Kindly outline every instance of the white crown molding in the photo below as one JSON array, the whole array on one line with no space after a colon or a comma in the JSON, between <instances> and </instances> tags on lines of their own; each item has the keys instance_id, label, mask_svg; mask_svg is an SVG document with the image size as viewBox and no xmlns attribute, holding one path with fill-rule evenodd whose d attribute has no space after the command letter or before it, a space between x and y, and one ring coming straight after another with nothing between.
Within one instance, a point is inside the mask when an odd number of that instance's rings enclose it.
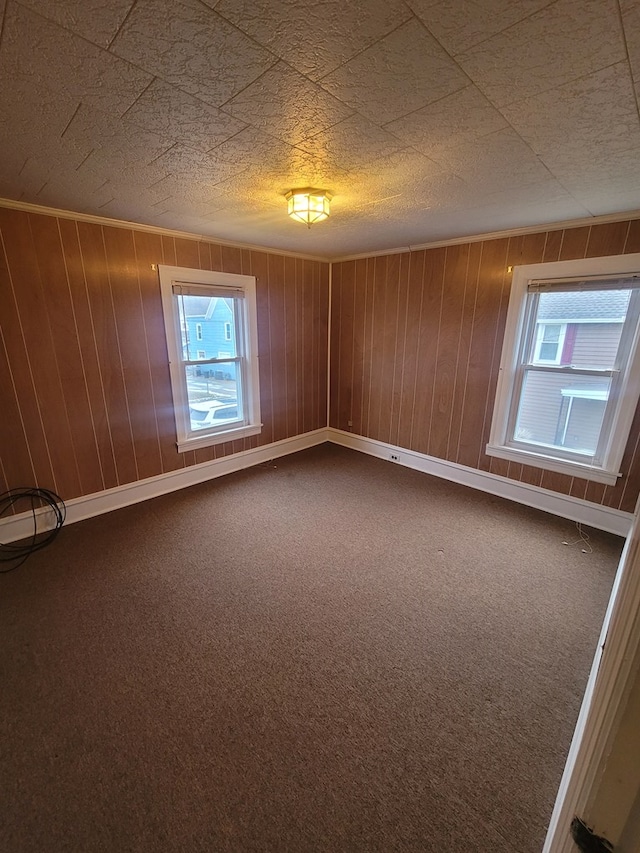
<instances>
[{"instance_id":1,"label":"white crown molding","mask_svg":"<svg viewBox=\"0 0 640 853\"><path fill-rule=\"evenodd\" d=\"M377 251L335 257L331 258L331 263L336 263L411 252L463 244L538 233L562 230L569 228L598 225L606 223L640 219L640 210L636 210L550 223L544 223L499 231L470 235Z\"/></svg>"},{"instance_id":2,"label":"white crown molding","mask_svg":"<svg viewBox=\"0 0 640 853\"><path fill-rule=\"evenodd\" d=\"M499 231L462 236L448 239L361 253L332 257L324 257L267 247L257 244L238 242L196 233L186 232L130 221L48 207L26 202L0 198L0 207L2 207L68 219L168 236L180 237L219 245L329 264L371 258L484 241L576 227L590 226L612 222L640 219L640 209L616 213L551 223L544 223Z\"/></svg>"},{"instance_id":3,"label":"white crown molding","mask_svg":"<svg viewBox=\"0 0 640 853\"><path fill-rule=\"evenodd\" d=\"M36 204L0 198L0 207L73 220L167 236L190 239L227 247L256 251L263 253L319 262L329 264L331 259L322 257L267 247L255 244L238 242L191 232L186 232L130 221L42 206Z\"/></svg>"},{"instance_id":4,"label":"white crown molding","mask_svg":"<svg viewBox=\"0 0 640 853\"><path fill-rule=\"evenodd\" d=\"M399 464L500 497L541 510L560 517L624 537L628 535L634 516L629 513L562 494L441 459L333 428L328 428L328 441L387 460L395 456L394 464Z\"/></svg>"}]
</instances>

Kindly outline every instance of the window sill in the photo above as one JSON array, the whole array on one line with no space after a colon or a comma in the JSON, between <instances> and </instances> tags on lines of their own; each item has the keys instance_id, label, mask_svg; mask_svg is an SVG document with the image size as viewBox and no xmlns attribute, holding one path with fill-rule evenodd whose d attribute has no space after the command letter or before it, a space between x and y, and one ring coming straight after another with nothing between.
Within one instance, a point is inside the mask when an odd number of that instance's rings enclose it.
<instances>
[{"instance_id":1,"label":"window sill","mask_svg":"<svg viewBox=\"0 0 640 853\"><path fill-rule=\"evenodd\" d=\"M520 464L524 464L542 469L609 485L615 485L620 475L614 471L610 471L584 463L580 463L513 448L487 444L486 449L487 455L496 457Z\"/></svg>"},{"instance_id":2,"label":"window sill","mask_svg":"<svg viewBox=\"0 0 640 853\"><path fill-rule=\"evenodd\" d=\"M184 452L214 445L255 435L260 434L262 429L262 424L244 425L226 430L186 439L179 440L177 443L178 452Z\"/></svg>"}]
</instances>

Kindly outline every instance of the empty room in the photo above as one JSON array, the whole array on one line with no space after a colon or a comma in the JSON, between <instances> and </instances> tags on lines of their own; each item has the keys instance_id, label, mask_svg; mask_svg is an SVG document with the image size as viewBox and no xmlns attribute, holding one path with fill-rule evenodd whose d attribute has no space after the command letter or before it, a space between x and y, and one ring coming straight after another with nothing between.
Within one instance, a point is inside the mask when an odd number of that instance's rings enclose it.
<instances>
[{"instance_id":1,"label":"empty room","mask_svg":"<svg viewBox=\"0 0 640 853\"><path fill-rule=\"evenodd\" d=\"M640 851L640 563L637 506L640 489L640 6L637 0L392 0L348 3L268 0L0 0L0 732L0 849L9 853L118 851L548 853Z\"/></svg>"}]
</instances>

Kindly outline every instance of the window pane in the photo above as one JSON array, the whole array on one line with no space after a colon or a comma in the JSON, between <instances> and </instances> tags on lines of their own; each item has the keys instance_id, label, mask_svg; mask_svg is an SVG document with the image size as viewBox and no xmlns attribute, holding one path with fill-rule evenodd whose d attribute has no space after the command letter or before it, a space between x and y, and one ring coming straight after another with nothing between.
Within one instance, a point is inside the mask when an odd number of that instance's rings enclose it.
<instances>
[{"instance_id":1,"label":"window pane","mask_svg":"<svg viewBox=\"0 0 640 853\"><path fill-rule=\"evenodd\" d=\"M191 426L191 430L207 429L233 421L242 420L241 406L238 402L237 366L235 362L222 362L217 364L191 365L185 368L186 374Z\"/></svg>"},{"instance_id":2,"label":"window pane","mask_svg":"<svg viewBox=\"0 0 640 853\"><path fill-rule=\"evenodd\" d=\"M556 359L558 346L558 342L546 342L546 341L541 344L540 348L540 352L539 359L546 361L552 361Z\"/></svg>"},{"instance_id":3,"label":"window pane","mask_svg":"<svg viewBox=\"0 0 640 853\"><path fill-rule=\"evenodd\" d=\"M597 448L610 386L610 380L597 377L558 375L529 370L525 374L513 438L517 441L547 446L593 456Z\"/></svg>"},{"instance_id":4,"label":"window pane","mask_svg":"<svg viewBox=\"0 0 640 853\"><path fill-rule=\"evenodd\" d=\"M553 324L545 324L543 327L543 343L558 343L560 338L561 325Z\"/></svg>"},{"instance_id":5,"label":"window pane","mask_svg":"<svg viewBox=\"0 0 640 853\"><path fill-rule=\"evenodd\" d=\"M234 298L191 296L193 295L178 295L177 299L179 311L183 356L185 360L217 358L220 350L224 350L229 358L237 355L235 335L235 322L234 311L236 306Z\"/></svg>"},{"instance_id":6,"label":"window pane","mask_svg":"<svg viewBox=\"0 0 640 853\"><path fill-rule=\"evenodd\" d=\"M551 330L561 328L561 324L566 326L565 340L559 339L562 350L558 363L584 368L610 369L616 365L617 354L624 321L627 316L631 290L603 290L601 291L547 292L540 294L536 322L546 324L544 338L540 348L540 359L555 359L556 355L543 355L544 351L551 353L552 347L545 348L551 341Z\"/></svg>"}]
</instances>

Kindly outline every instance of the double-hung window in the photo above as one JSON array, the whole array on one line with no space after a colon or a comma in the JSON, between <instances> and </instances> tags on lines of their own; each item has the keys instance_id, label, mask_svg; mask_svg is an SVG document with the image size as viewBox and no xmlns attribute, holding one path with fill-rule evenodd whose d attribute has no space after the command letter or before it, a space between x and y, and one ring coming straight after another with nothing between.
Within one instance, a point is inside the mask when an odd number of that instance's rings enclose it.
<instances>
[{"instance_id":1,"label":"double-hung window","mask_svg":"<svg viewBox=\"0 0 640 853\"><path fill-rule=\"evenodd\" d=\"M487 454L609 484L615 483L640 393L640 254L515 267L491 432Z\"/></svg>"},{"instance_id":2,"label":"double-hung window","mask_svg":"<svg viewBox=\"0 0 640 853\"><path fill-rule=\"evenodd\" d=\"M255 277L159 265L163 309L168 348L178 450L183 451L257 434L261 431L258 372Z\"/></svg>"}]
</instances>

